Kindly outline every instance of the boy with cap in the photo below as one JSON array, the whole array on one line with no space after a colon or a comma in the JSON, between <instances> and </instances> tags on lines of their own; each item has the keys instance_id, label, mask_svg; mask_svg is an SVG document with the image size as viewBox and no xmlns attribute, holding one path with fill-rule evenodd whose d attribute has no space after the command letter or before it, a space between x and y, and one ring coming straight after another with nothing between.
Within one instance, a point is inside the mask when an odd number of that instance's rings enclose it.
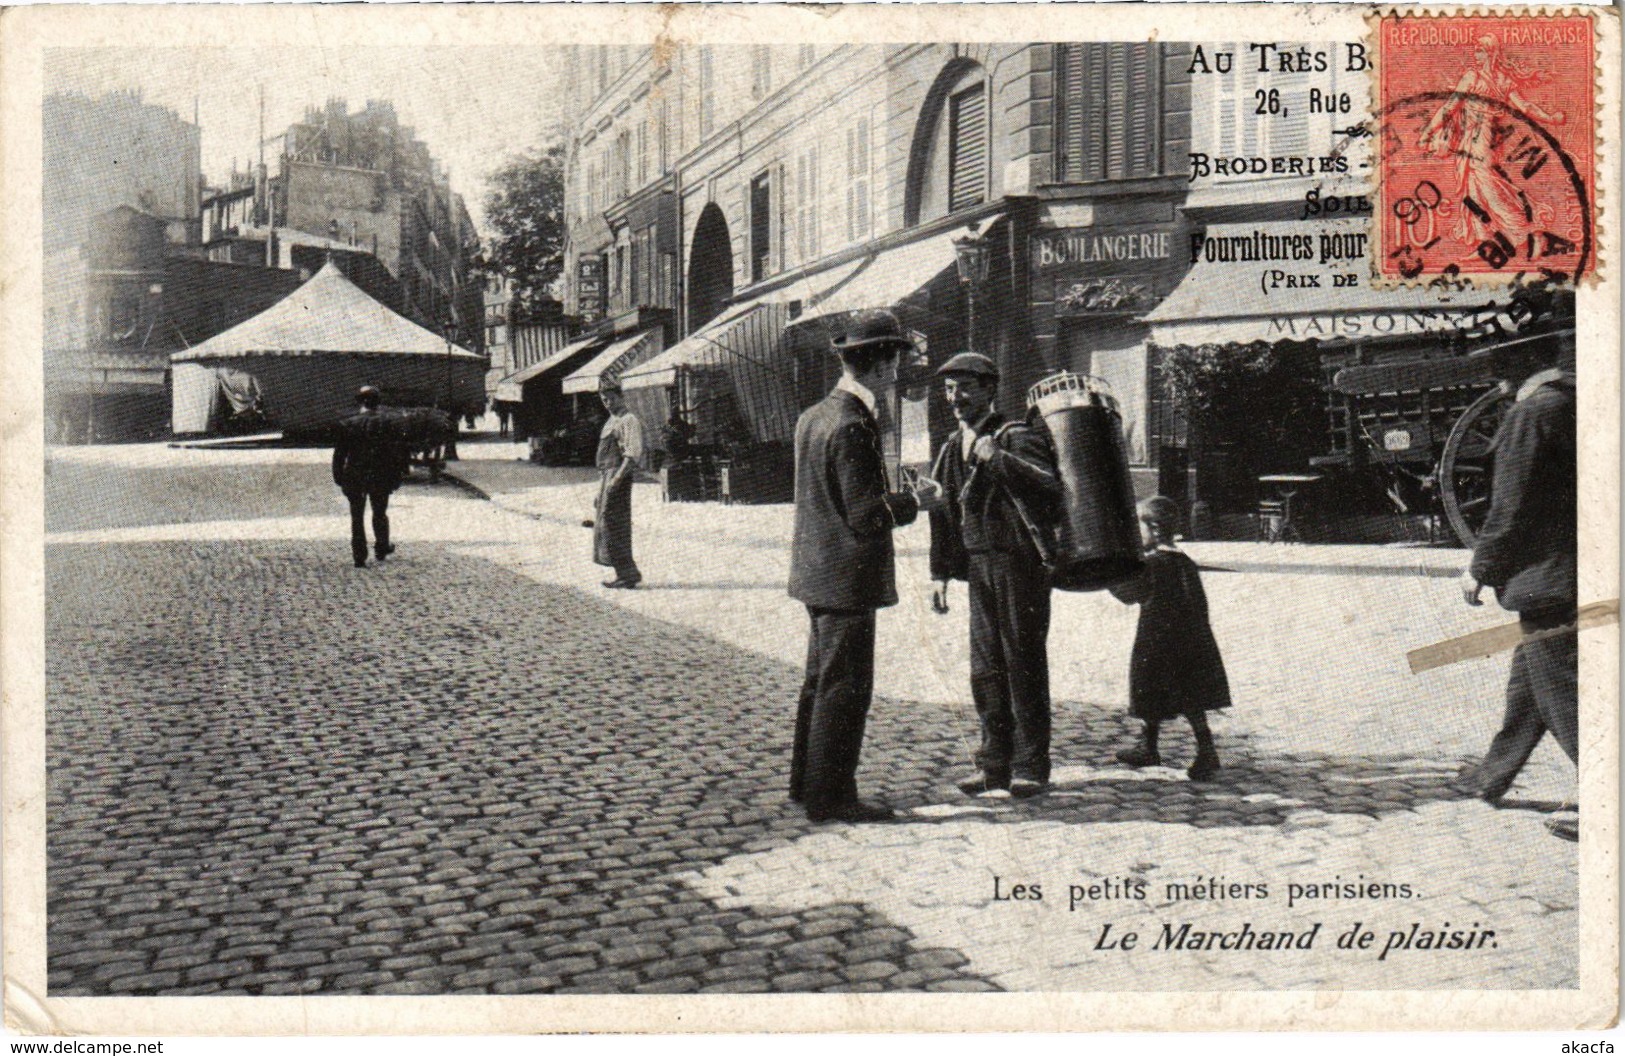
<instances>
[{"instance_id":1,"label":"boy with cap","mask_svg":"<svg viewBox=\"0 0 1625 1056\"><path fill-rule=\"evenodd\" d=\"M930 571L934 581L933 610L946 614L950 579L969 583L971 688L981 727L981 745L974 758L980 772L958 784L967 795L1003 790L1020 799L1044 792L1050 777L1051 702L1049 693L1047 641L1050 619L1050 582L1033 530L1036 514L1060 500L1061 486L1046 434L1021 422L1007 422L993 407L999 375L995 364L986 356L967 351L950 358L936 373L943 378L944 395L959 425L939 450L932 474L944 491L943 505L931 514Z\"/></svg>"},{"instance_id":2,"label":"boy with cap","mask_svg":"<svg viewBox=\"0 0 1625 1056\"><path fill-rule=\"evenodd\" d=\"M795 506L789 594L807 606L810 622L806 675L798 703L791 767L790 799L803 805L811 821L875 822L892 820L894 813L887 807L858 800L855 778L873 686L876 609L897 604L892 530L911 523L921 509L930 510L940 500L929 485L914 493L889 490L877 421L877 400L896 382L898 355L914 346L890 311L860 312L833 346L841 358L842 375L831 394L799 416L795 437Z\"/></svg>"}]
</instances>

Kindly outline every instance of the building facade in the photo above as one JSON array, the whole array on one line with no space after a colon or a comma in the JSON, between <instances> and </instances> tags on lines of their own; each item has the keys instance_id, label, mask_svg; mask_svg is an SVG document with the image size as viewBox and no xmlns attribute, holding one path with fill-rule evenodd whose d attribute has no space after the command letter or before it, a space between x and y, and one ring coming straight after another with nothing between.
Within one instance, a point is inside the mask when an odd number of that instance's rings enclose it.
<instances>
[{"instance_id":1,"label":"building facade","mask_svg":"<svg viewBox=\"0 0 1625 1056\"><path fill-rule=\"evenodd\" d=\"M43 242L46 255L78 248L86 239L92 217L122 204L165 219L175 228L167 234L173 243L196 242L203 186L200 129L171 110L143 102L138 93L117 92L94 99L75 93L47 95L42 104L42 152Z\"/></svg>"},{"instance_id":2,"label":"building facade","mask_svg":"<svg viewBox=\"0 0 1625 1056\"><path fill-rule=\"evenodd\" d=\"M754 304L777 313L786 335L781 347L737 356L777 359L787 397L765 400L735 369L728 412L705 415L675 372L662 410L699 416L698 429L749 431L757 441L785 443L791 412L817 398L834 377L826 343L855 309L892 307L917 334L927 354L901 386L891 420L895 458L920 463L948 419L923 382L931 366L969 346L995 357L1004 376L1000 399L1006 411L1020 413L1028 385L1059 368L1108 377L1124 404L1135 462L1149 471L1147 327L1136 320L1181 278L1190 141L1189 47L1181 44L1100 44L700 46L660 54L637 48L575 48L572 81L578 94L568 162L566 308L588 320L652 309L669 311L678 337L717 332L715 322ZM970 237L983 264L961 282L954 243Z\"/></svg>"},{"instance_id":3,"label":"building facade","mask_svg":"<svg viewBox=\"0 0 1625 1056\"><path fill-rule=\"evenodd\" d=\"M170 432L171 356L258 314L295 290L302 280L298 272L206 259L195 246L172 243L173 220L123 205L91 217L82 244L48 255L44 278L44 335L45 415L49 437L59 443L159 437Z\"/></svg>"},{"instance_id":4,"label":"building facade","mask_svg":"<svg viewBox=\"0 0 1625 1056\"><path fill-rule=\"evenodd\" d=\"M369 100L361 111L351 112L345 100L331 99L277 136L281 146L272 166L262 162L249 173L234 173L227 188L211 196L205 208L202 239L213 259L235 260L258 259L273 267L299 267L303 256L319 264L329 255L368 255L383 265L393 282L357 283L400 313L470 349L481 350L484 333L484 297L481 281L469 273L478 248L477 234L462 197L451 190L449 174L386 101Z\"/></svg>"},{"instance_id":5,"label":"building facade","mask_svg":"<svg viewBox=\"0 0 1625 1056\"><path fill-rule=\"evenodd\" d=\"M1135 486L1239 515L1257 509L1271 475L1322 475L1342 506L1414 511L1438 498L1434 462L1453 420L1489 383L1467 367L1443 394L1414 394L1408 423L1372 445L1358 407L1337 389L1341 370L1382 360L1458 356L1483 329L1487 295L1468 289L1387 289L1370 283L1368 79L1359 47L1160 42L1065 42L989 44L766 45L574 48L567 182L566 309L610 336L663 319L669 345L646 364L617 363L630 402L647 420L680 416L737 465L748 446L783 471L795 415L826 392L837 370L827 344L857 309L892 308L923 349L885 405L893 461L921 465L952 423L930 388L930 368L966 347L991 355L1002 370L1001 409L1019 415L1028 386L1058 369L1102 377L1119 399ZM1189 377L1206 371L1226 378L1213 407L1191 414ZM1338 277L1291 287L1294 259ZM1288 50L1311 63L1274 61Z\"/></svg>"}]
</instances>

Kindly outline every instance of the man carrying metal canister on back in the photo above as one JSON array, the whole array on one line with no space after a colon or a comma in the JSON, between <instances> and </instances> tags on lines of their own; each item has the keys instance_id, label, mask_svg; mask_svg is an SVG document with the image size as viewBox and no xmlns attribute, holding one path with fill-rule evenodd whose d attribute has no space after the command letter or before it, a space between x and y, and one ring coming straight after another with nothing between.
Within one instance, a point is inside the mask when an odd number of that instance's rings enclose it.
<instances>
[{"instance_id":1,"label":"man carrying metal canister on back","mask_svg":"<svg viewBox=\"0 0 1625 1056\"><path fill-rule=\"evenodd\" d=\"M944 379L944 395L959 425L939 451L931 474L945 492L943 505L931 513L930 571L934 582L933 609L946 614L950 579L969 583L971 686L983 736L974 760L980 771L958 785L968 795L1003 790L1020 799L1043 793L1049 783L1051 714L1047 646L1050 617L1050 581L1035 522L1061 498L1061 485L1046 434L1021 422L1008 422L992 408L999 377L995 364L986 356L966 351L953 357L935 373Z\"/></svg>"}]
</instances>

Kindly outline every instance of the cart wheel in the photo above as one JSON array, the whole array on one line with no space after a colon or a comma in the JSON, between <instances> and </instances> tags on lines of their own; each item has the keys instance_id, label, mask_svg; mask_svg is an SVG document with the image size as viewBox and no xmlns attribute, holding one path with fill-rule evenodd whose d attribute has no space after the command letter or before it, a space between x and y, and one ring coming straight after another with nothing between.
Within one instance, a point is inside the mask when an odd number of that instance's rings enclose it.
<instances>
[{"instance_id":1,"label":"cart wheel","mask_svg":"<svg viewBox=\"0 0 1625 1056\"><path fill-rule=\"evenodd\" d=\"M1453 427L1445 443L1438 469L1438 475L1445 512L1453 530L1464 546L1470 549L1475 545L1479 527L1483 524L1490 506L1493 463L1490 445L1499 427L1512 386L1503 380L1471 404Z\"/></svg>"}]
</instances>

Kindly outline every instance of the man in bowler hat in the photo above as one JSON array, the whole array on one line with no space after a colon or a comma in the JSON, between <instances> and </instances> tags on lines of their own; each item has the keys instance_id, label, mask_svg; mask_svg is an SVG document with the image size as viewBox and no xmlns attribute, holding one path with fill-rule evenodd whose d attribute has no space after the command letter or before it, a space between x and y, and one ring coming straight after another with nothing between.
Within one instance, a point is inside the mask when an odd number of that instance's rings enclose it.
<instances>
[{"instance_id":1,"label":"man in bowler hat","mask_svg":"<svg viewBox=\"0 0 1625 1056\"><path fill-rule=\"evenodd\" d=\"M891 809L858 799L855 777L873 685L876 609L897 604L892 531L913 521L920 510L934 508L940 494L927 484L917 493L890 491L887 482L876 414L877 399L895 383L899 355L914 346L890 311L860 312L833 345L841 360L842 374L831 394L799 416L795 437L795 508L789 594L807 606L810 622L806 675L799 699L791 767L791 799L803 805L812 821L875 822L894 818Z\"/></svg>"},{"instance_id":2,"label":"man in bowler hat","mask_svg":"<svg viewBox=\"0 0 1625 1056\"><path fill-rule=\"evenodd\" d=\"M398 487L407 468L408 456L405 440L398 426L380 413L380 392L370 384L359 388L356 396L357 412L341 420L332 460L332 477L343 492L350 506L352 555L355 567L366 568L368 546L364 524L367 505L371 503L375 556L381 562L393 552L387 508L391 493Z\"/></svg>"},{"instance_id":3,"label":"man in bowler hat","mask_svg":"<svg viewBox=\"0 0 1625 1056\"><path fill-rule=\"evenodd\" d=\"M1456 779L1456 788L1493 804L1499 803L1544 735L1550 732L1570 759L1578 763L1578 730L1576 381L1572 369L1572 345L1556 345L1559 362L1548 361L1522 383L1493 441L1494 463L1490 510L1476 540L1471 563L1461 579L1466 603L1479 606L1482 586L1493 587L1501 607L1518 613L1525 637L1512 656L1503 724L1482 761ZM1578 821L1558 816L1547 823L1554 836L1577 841Z\"/></svg>"},{"instance_id":4,"label":"man in bowler hat","mask_svg":"<svg viewBox=\"0 0 1625 1056\"><path fill-rule=\"evenodd\" d=\"M1006 789L1018 799L1041 793L1049 784L1051 712L1046 644L1051 612L1049 578L1033 530L1060 498L1061 486L1047 436L1021 422L1007 422L993 407L999 376L995 364L986 356L967 351L950 358L937 372L958 425L939 450L931 476L943 487L944 504L931 513L930 571L934 582L933 610L946 614L951 579L969 583L971 688L981 727L981 744L974 758L979 771L958 785L968 795Z\"/></svg>"}]
</instances>

